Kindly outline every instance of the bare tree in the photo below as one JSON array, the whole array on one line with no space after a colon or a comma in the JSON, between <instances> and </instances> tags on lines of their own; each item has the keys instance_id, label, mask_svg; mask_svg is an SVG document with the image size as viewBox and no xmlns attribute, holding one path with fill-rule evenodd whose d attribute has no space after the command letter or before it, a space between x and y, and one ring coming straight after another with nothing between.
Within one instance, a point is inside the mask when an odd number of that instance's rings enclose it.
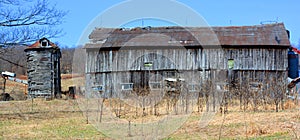
<instances>
[{"instance_id":1,"label":"bare tree","mask_svg":"<svg viewBox=\"0 0 300 140\"><path fill-rule=\"evenodd\" d=\"M12 50L6 53L6 54L1 56L0 59L0 71L9 71L14 72L18 75L24 75L26 72L26 66L23 65L26 64L26 54L24 52L24 46L17 46L15 47L11 47L10 50ZM0 48L0 51L4 49L2 48Z\"/></svg>"},{"instance_id":2,"label":"bare tree","mask_svg":"<svg viewBox=\"0 0 300 140\"><path fill-rule=\"evenodd\" d=\"M272 78L270 82L270 89L273 101L274 101L275 107L275 111L278 112L279 110L280 102L281 104L282 111L284 108L284 101L283 103L285 95L285 94L287 90L287 86L285 82L281 79Z\"/></svg>"},{"instance_id":3,"label":"bare tree","mask_svg":"<svg viewBox=\"0 0 300 140\"><path fill-rule=\"evenodd\" d=\"M35 41L43 37L51 38L58 37L62 35L62 30L55 27L63 22L63 18L66 14L66 12L61 10L56 9L55 5L49 3L48 0L39 0L35 1L31 0L0 0L0 48L6 48L11 46L20 45L25 45L30 42ZM1 53L5 52L0 52Z\"/></svg>"},{"instance_id":4,"label":"bare tree","mask_svg":"<svg viewBox=\"0 0 300 140\"><path fill-rule=\"evenodd\" d=\"M75 48L61 47L62 58L61 59L61 72L66 74L67 73L72 73L72 68L73 58L75 50Z\"/></svg>"}]
</instances>

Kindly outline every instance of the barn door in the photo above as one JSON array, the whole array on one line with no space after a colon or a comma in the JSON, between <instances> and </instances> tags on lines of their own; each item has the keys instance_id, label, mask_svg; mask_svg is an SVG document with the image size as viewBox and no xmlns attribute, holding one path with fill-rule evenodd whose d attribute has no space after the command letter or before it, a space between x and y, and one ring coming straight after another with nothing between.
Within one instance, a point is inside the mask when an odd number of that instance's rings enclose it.
<instances>
[{"instance_id":1,"label":"barn door","mask_svg":"<svg viewBox=\"0 0 300 140\"><path fill-rule=\"evenodd\" d=\"M149 71L132 71L131 74L131 81L133 84L133 89L144 89L145 87L145 90L148 86L149 85L150 73Z\"/></svg>"}]
</instances>

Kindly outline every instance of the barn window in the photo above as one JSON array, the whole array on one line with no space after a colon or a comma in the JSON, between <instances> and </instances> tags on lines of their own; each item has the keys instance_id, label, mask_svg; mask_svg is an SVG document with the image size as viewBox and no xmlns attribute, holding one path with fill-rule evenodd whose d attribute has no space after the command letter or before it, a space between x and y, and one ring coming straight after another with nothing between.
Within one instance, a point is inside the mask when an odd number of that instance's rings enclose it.
<instances>
[{"instance_id":1,"label":"barn window","mask_svg":"<svg viewBox=\"0 0 300 140\"><path fill-rule=\"evenodd\" d=\"M132 90L133 88L133 83L122 83L121 86L121 90Z\"/></svg>"},{"instance_id":2,"label":"barn window","mask_svg":"<svg viewBox=\"0 0 300 140\"><path fill-rule=\"evenodd\" d=\"M149 82L150 88L152 90L157 90L161 89L161 83L159 82Z\"/></svg>"},{"instance_id":3,"label":"barn window","mask_svg":"<svg viewBox=\"0 0 300 140\"><path fill-rule=\"evenodd\" d=\"M188 90L191 92L195 92L199 89L197 85L195 84L189 84L188 86Z\"/></svg>"},{"instance_id":4,"label":"barn window","mask_svg":"<svg viewBox=\"0 0 300 140\"><path fill-rule=\"evenodd\" d=\"M234 67L234 59L228 59L228 69L233 69Z\"/></svg>"},{"instance_id":5,"label":"barn window","mask_svg":"<svg viewBox=\"0 0 300 140\"><path fill-rule=\"evenodd\" d=\"M92 87L93 91L103 91L104 90L104 86L102 85L96 85L98 86L94 86Z\"/></svg>"},{"instance_id":6,"label":"barn window","mask_svg":"<svg viewBox=\"0 0 300 140\"><path fill-rule=\"evenodd\" d=\"M154 62L144 62L144 67L152 67L153 63Z\"/></svg>"},{"instance_id":7,"label":"barn window","mask_svg":"<svg viewBox=\"0 0 300 140\"><path fill-rule=\"evenodd\" d=\"M263 85L259 82L250 82L249 84L250 90L255 91L260 91L262 86Z\"/></svg>"},{"instance_id":8,"label":"barn window","mask_svg":"<svg viewBox=\"0 0 300 140\"><path fill-rule=\"evenodd\" d=\"M175 71L166 71L164 76L168 78L174 78L175 76Z\"/></svg>"}]
</instances>

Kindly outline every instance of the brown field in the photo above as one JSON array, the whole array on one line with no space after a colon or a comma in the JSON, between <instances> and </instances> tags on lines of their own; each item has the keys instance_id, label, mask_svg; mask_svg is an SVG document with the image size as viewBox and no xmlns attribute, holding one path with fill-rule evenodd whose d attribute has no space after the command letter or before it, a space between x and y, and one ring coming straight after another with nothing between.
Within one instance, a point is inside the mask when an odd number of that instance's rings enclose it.
<instances>
[{"instance_id":1,"label":"brown field","mask_svg":"<svg viewBox=\"0 0 300 140\"><path fill-rule=\"evenodd\" d=\"M7 80L6 85L6 92L11 94L11 96L15 98L17 100L19 100L20 96L25 96L25 95L27 92L27 87L26 85L15 82L14 82ZM67 91L69 86L74 86L74 82L80 81L83 76L82 75L72 74L63 74L61 75L62 83L62 91ZM23 80L27 80L27 76L21 75L16 77ZM3 81L3 80L1 77L0 82L1 85ZM24 97L20 98L23 99L23 98Z\"/></svg>"},{"instance_id":2,"label":"brown field","mask_svg":"<svg viewBox=\"0 0 300 140\"><path fill-rule=\"evenodd\" d=\"M0 105L0 139L110 139L95 129L91 124L87 124L87 119L79 108L77 102L74 100L58 100L46 101L42 99L35 99L32 103L32 100L23 101L1 102ZM217 113L207 126L203 128L199 125L200 113L193 113L182 127L165 139L250 139L297 139L300 135L300 113L298 109L289 109L280 112L270 111L259 112L253 113L252 111L244 112L231 110L228 114L224 115Z\"/></svg>"},{"instance_id":3,"label":"brown field","mask_svg":"<svg viewBox=\"0 0 300 140\"><path fill-rule=\"evenodd\" d=\"M90 123L87 119L84 112L81 111L76 100L64 100L66 99L46 101L43 99L35 99L33 100L0 102L0 139L111 139L106 135L98 131ZM299 105L292 101L285 101L285 109L275 113L275 106L269 105L267 110L254 112L250 109L247 111L241 111L238 106L230 106L227 114L216 113L208 124L206 127L200 127L199 121L201 118L202 112L193 112L184 125L164 139L170 140L181 139L300 139L300 116ZM7 90L15 92L13 94L24 91L21 85L13 83L8 83L12 85ZM80 80L80 76L72 80L68 78L63 78L63 90L66 90L68 86L73 86L73 80ZM140 115L136 120L146 117L143 119L150 119L153 121L160 119L160 117L150 116L144 116Z\"/></svg>"}]
</instances>

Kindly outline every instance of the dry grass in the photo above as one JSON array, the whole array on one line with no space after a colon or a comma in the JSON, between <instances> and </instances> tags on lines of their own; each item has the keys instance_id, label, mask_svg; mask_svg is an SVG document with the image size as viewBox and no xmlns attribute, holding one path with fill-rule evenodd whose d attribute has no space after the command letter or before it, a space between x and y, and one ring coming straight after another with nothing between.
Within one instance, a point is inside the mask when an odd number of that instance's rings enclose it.
<instances>
[{"instance_id":1,"label":"dry grass","mask_svg":"<svg viewBox=\"0 0 300 140\"><path fill-rule=\"evenodd\" d=\"M87 124L87 118L84 116L75 100L58 100L46 101L42 99L36 99L32 100L5 102L0 102L0 139L110 139L94 128L91 124ZM200 127L199 122L203 113L193 113L185 124L175 132L166 138L164 138L169 140L178 139L262 139L299 139L300 135L300 115L299 106L292 101L287 101L284 105L285 111L275 112L275 108L273 105L269 105L264 108L260 107L257 112L252 112L251 105L246 112L240 110L238 105L229 106L229 113L224 115L225 114L216 113L206 127ZM62 81L63 90L68 90L68 86L74 86L83 81L84 78L79 76L70 78L70 75L65 75ZM8 82L8 90L16 92L23 92L22 84ZM147 116L140 115L135 119L138 121L142 118L148 120L156 121L162 117L160 116L152 116L149 112ZM134 110L128 110L128 107L124 107L122 111L123 119L130 119L126 117L134 116ZM143 114L140 110L138 114Z\"/></svg>"},{"instance_id":2,"label":"dry grass","mask_svg":"<svg viewBox=\"0 0 300 140\"><path fill-rule=\"evenodd\" d=\"M91 125L86 123L86 118L80 110L75 100L59 100L45 101L42 99L36 99L32 102L31 100L24 101L2 102L0 104L0 139L109 139L98 131ZM220 135L221 139L245 139L249 138L258 139L295 139L300 137L300 112L296 109L291 109L279 112L269 111L263 111L254 113L250 111L248 112L232 111L233 109L228 114L224 115L217 113L207 126L203 128L199 126L199 121L201 117L201 113L193 113L182 127L165 139L218 139ZM147 118L152 118L148 116Z\"/></svg>"},{"instance_id":3,"label":"dry grass","mask_svg":"<svg viewBox=\"0 0 300 140\"><path fill-rule=\"evenodd\" d=\"M36 99L32 102L31 100L23 101L2 102L0 105L0 139L108 139L94 128L91 124L86 124L85 118L74 100L58 100L46 101L42 99Z\"/></svg>"},{"instance_id":4,"label":"dry grass","mask_svg":"<svg viewBox=\"0 0 300 140\"><path fill-rule=\"evenodd\" d=\"M188 122L179 130L170 136L171 139L218 139L219 137L222 139L285 139L298 139L300 135L300 127L299 110L285 110L287 111L277 112L278 113L272 111L262 112L252 113L254 112L231 112L225 116L220 114L217 114L207 127L203 128L199 127L198 121L191 121L201 119L197 114L193 114ZM221 128L221 133L219 132Z\"/></svg>"},{"instance_id":5,"label":"dry grass","mask_svg":"<svg viewBox=\"0 0 300 140\"><path fill-rule=\"evenodd\" d=\"M27 85L25 85L20 83L14 82L7 80L6 83L6 87L5 92L10 94L15 100L22 100L26 99L27 89ZM3 84L3 80L1 77L0 84ZM1 88L1 92L2 94L2 90ZM3 85L0 86L3 87Z\"/></svg>"},{"instance_id":6,"label":"dry grass","mask_svg":"<svg viewBox=\"0 0 300 140\"><path fill-rule=\"evenodd\" d=\"M7 80L6 83L6 88L5 92L9 93L15 100L22 100L26 97L27 91L27 86L23 84ZM62 91L67 91L70 86L77 86L78 84L82 84L82 80L84 76L77 74L63 74L61 75L62 81ZM27 80L27 77L23 75L19 75L21 76L16 77L23 80ZM1 77L0 82L1 85L3 83L3 79Z\"/></svg>"}]
</instances>

